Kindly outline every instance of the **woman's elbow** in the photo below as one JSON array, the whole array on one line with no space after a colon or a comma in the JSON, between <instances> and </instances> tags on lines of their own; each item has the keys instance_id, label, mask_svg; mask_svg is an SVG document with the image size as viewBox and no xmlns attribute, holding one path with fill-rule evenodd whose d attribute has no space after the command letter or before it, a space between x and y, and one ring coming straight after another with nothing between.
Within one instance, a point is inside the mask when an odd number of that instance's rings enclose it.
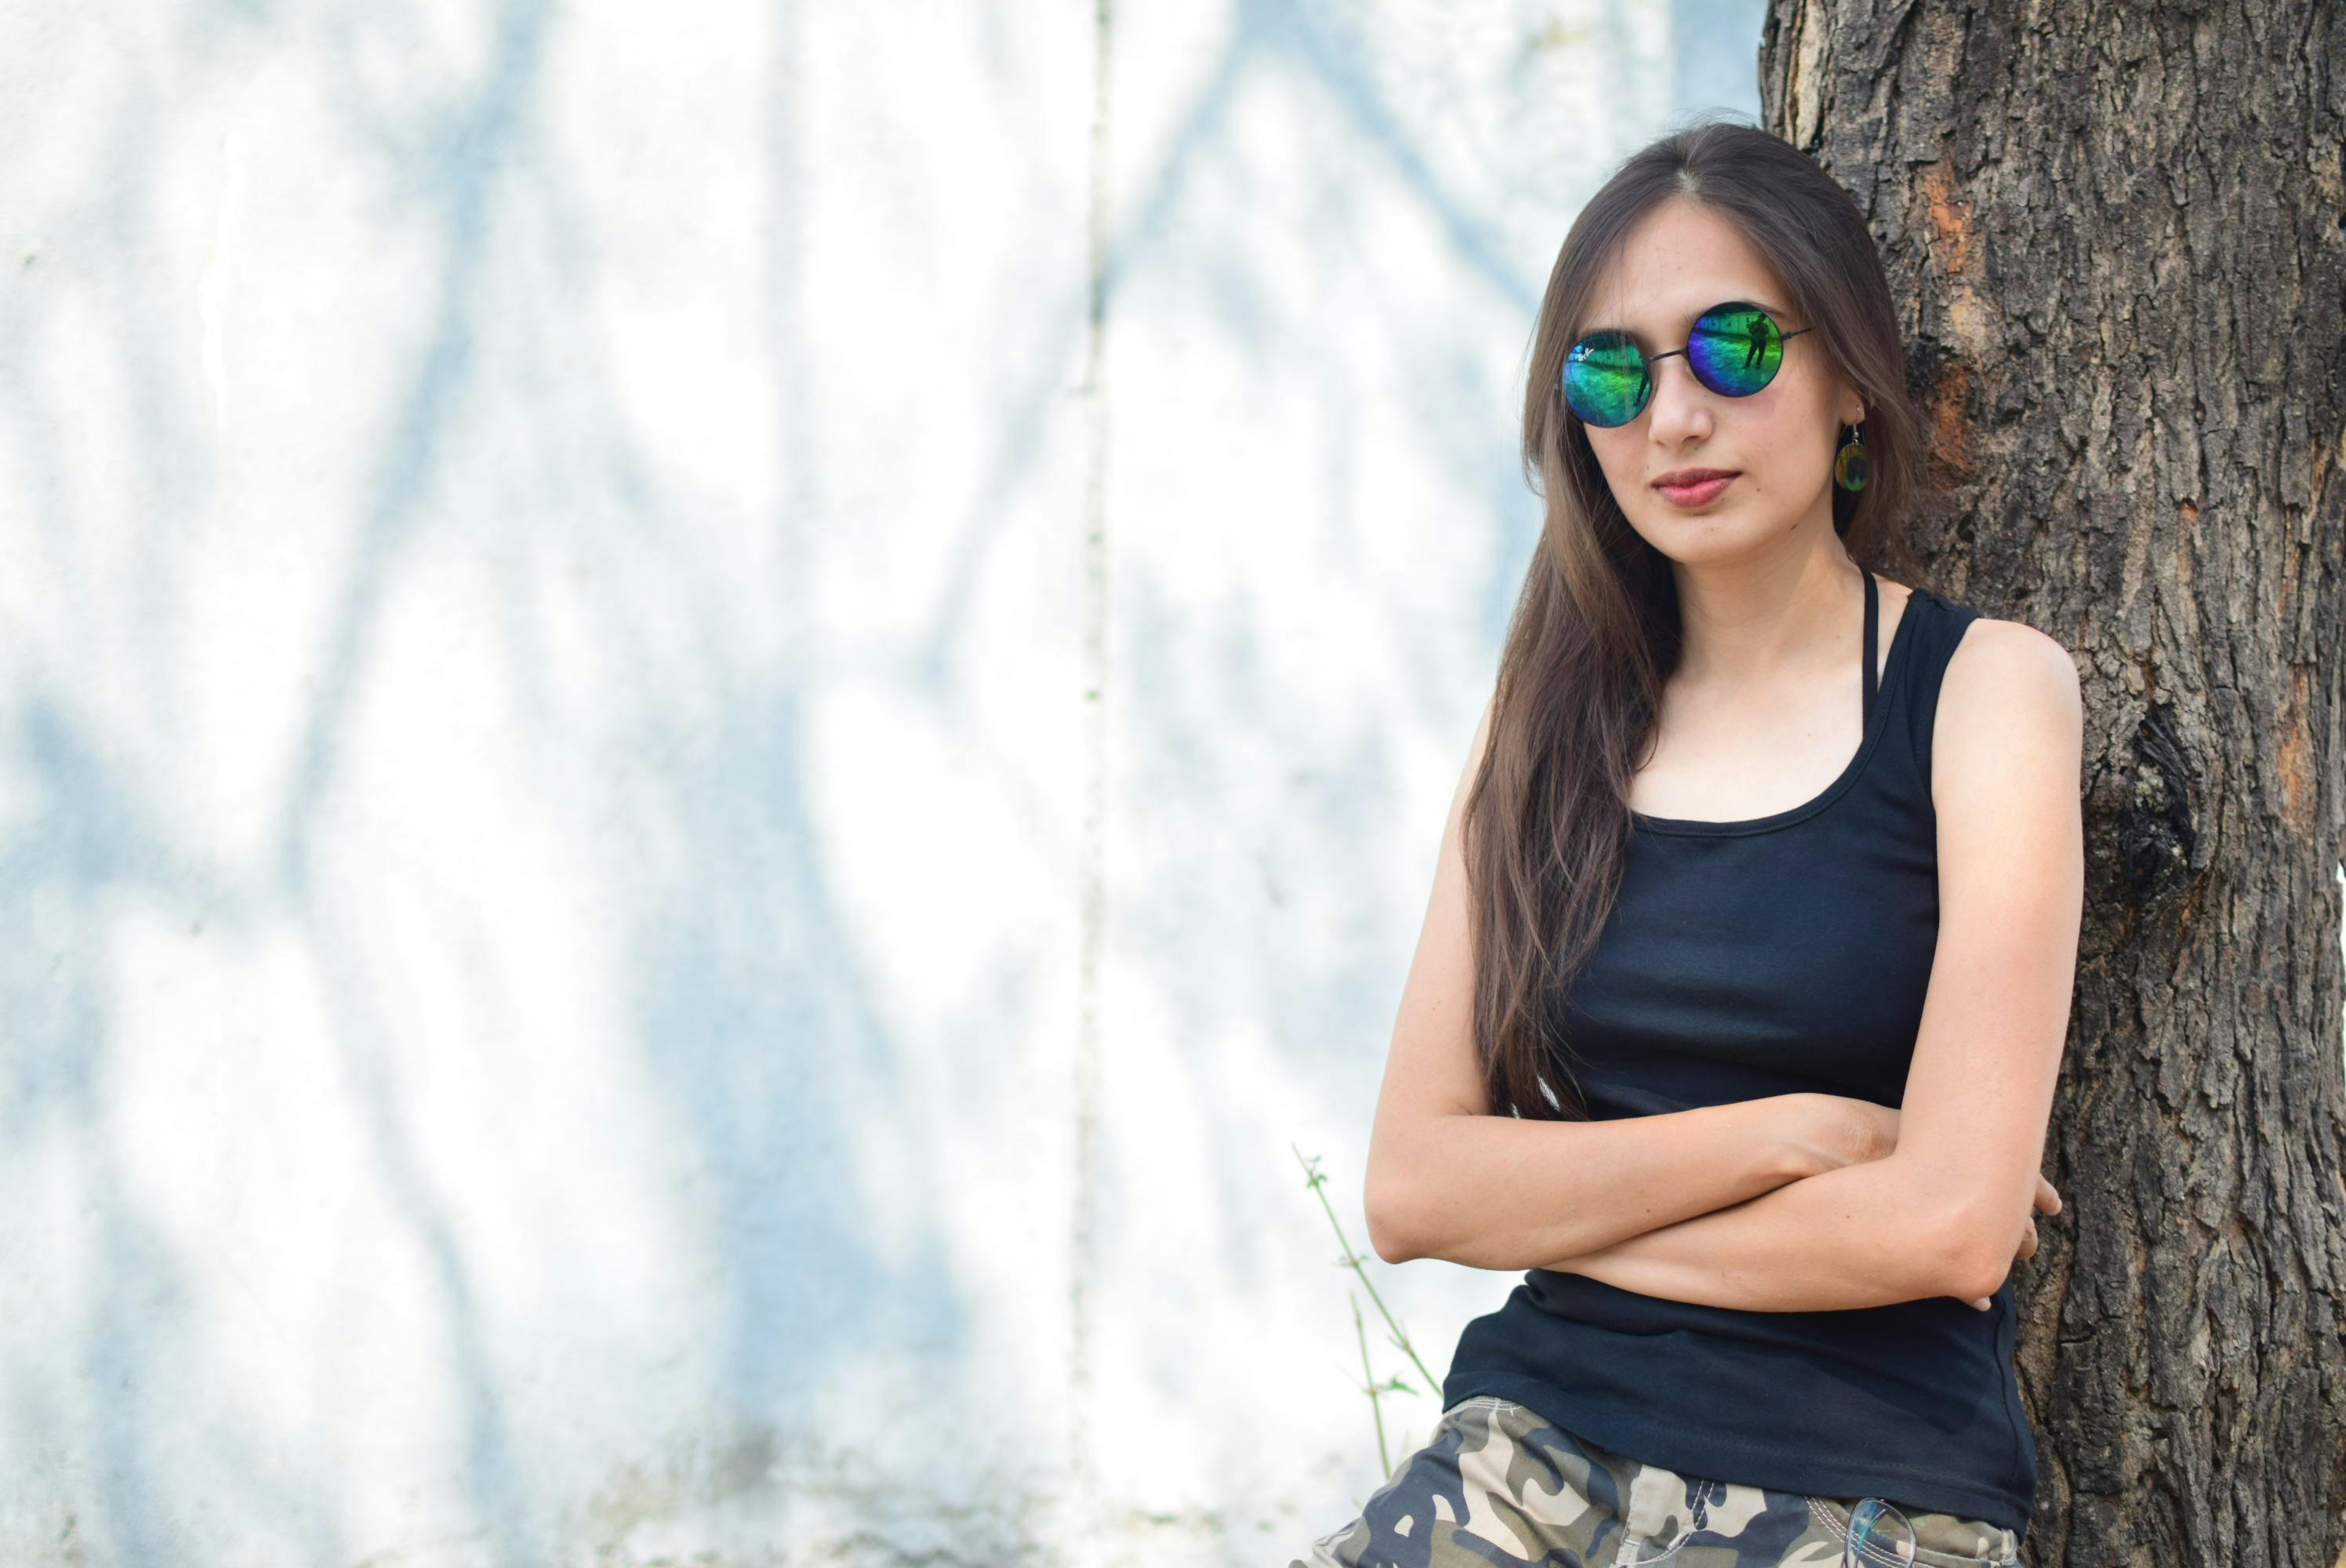
<instances>
[{"instance_id":1,"label":"woman's elbow","mask_svg":"<svg viewBox=\"0 0 2346 1568\"><path fill-rule=\"evenodd\" d=\"M1392 1265L1405 1262L1423 1255L1416 1247L1405 1204L1393 1178L1372 1168L1364 1194L1364 1212L1371 1247L1382 1260Z\"/></svg>"},{"instance_id":2,"label":"woman's elbow","mask_svg":"<svg viewBox=\"0 0 2346 1568\"><path fill-rule=\"evenodd\" d=\"M2018 1237L2008 1233L2009 1227L1975 1213L1960 1213L1948 1222L1933 1250L1942 1261L1941 1291L1968 1302L1994 1294L2009 1277L2018 1247Z\"/></svg>"}]
</instances>

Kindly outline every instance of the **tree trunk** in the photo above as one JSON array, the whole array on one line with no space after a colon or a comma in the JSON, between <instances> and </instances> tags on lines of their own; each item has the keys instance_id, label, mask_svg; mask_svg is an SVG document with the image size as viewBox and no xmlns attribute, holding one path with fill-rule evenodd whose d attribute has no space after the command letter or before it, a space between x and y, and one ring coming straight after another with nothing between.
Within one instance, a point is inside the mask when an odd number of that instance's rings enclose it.
<instances>
[{"instance_id":1,"label":"tree trunk","mask_svg":"<svg viewBox=\"0 0 2346 1568\"><path fill-rule=\"evenodd\" d=\"M2045 1169L2066 1201L2019 1277L2019 1381L2040 1438L2040 1488L2026 1554L2032 1568L2340 1566L2346 1487L2346 1085L2341 1085L2341 535L2346 533L2346 14L2331 0L2236 0L2218 5L1772 0L1759 56L1765 121L1851 188L1882 243L1940 489L1908 524L1914 570L1943 593L2045 630L2073 650L2086 684L2087 889L2077 991Z\"/></svg>"}]
</instances>

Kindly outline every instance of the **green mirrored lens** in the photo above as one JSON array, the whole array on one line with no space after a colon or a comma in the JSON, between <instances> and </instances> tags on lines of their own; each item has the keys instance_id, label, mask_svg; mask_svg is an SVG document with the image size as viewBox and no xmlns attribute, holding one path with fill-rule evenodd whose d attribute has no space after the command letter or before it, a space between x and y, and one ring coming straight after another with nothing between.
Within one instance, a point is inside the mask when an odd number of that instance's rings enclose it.
<instances>
[{"instance_id":1,"label":"green mirrored lens","mask_svg":"<svg viewBox=\"0 0 2346 1568\"><path fill-rule=\"evenodd\" d=\"M1620 331L1599 331L1578 341L1569 349L1563 376L1565 396L1573 412L1589 424L1607 427L1626 423L1643 409L1651 392L1651 379L1644 355L1634 341Z\"/></svg>"},{"instance_id":2,"label":"green mirrored lens","mask_svg":"<svg viewBox=\"0 0 2346 1568\"><path fill-rule=\"evenodd\" d=\"M1783 340L1776 322L1758 305L1733 303L1709 311L1696 321L1686 352L1690 367L1702 384L1725 396L1745 396L1762 389L1771 381L1783 357Z\"/></svg>"}]
</instances>

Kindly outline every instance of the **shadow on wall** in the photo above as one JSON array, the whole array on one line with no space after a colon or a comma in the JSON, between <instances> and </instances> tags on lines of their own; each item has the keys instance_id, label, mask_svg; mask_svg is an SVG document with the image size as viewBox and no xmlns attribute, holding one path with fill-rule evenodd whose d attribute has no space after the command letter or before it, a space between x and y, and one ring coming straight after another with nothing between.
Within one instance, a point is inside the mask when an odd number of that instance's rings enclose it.
<instances>
[{"instance_id":1,"label":"shadow on wall","mask_svg":"<svg viewBox=\"0 0 2346 1568\"><path fill-rule=\"evenodd\" d=\"M1012 283L1046 298L974 333L972 384L991 385L949 509L912 520L942 567L898 635L816 650L824 549L896 475L852 466L833 442L865 423L807 256L854 208L821 183L841 132L808 122L811 60L855 7L753 7L755 126L741 146L699 128L710 105L617 46L580 37L628 9L511 0L474 8L189 6L130 49L101 32L72 60L88 158L0 262L0 502L58 638L6 671L16 811L0 842L0 1186L44 1196L5 1220L31 1329L5 1365L13 1512L127 1563L206 1562L232 1531L324 1564L381 1547L382 1496L429 1495L413 1533L521 1564L762 1482L835 1369L890 1357L925 1376L977 1378L1013 1305L954 1223L964 1148L1032 1082L1073 1094L1055 1058L987 1057L1057 1016L1031 968L1074 961L1001 936L961 987L987 1015L954 1038L908 1037L870 909L917 901L921 884L855 899L824 809L816 682L862 680L934 730L931 748L1022 803L1044 872L1075 886L1076 847L976 702L991 582L1026 565L1014 526L1051 469L1095 284L1112 312L1136 274L1186 269L1208 302L1181 325L1270 361L1307 341L1207 198L1250 158L1240 98L1268 66L1413 205L1452 274L1528 323L1537 293L1510 235L1430 149L1394 34L1346 31L1345 7L1247 4L1091 262ZM1385 716L1318 751L1246 852L1270 904L1354 905L1291 972L1225 945L1153 999L1176 1039L1230 1039L1236 1020L1293 1048L1300 1074L1352 1071L1399 977L1358 918L1413 922L1423 885L1308 889L1384 836L1400 769ZM564 96L678 123L749 178L689 192L704 218L741 195L747 237L661 239L719 267L753 257L733 333L754 383L737 494L712 480L711 430L660 434L615 365L608 290L639 286L654 225L590 179ZM1251 601L1207 626L1160 581L1120 585L1125 689L1149 731L1120 737L1168 788L1151 809L1213 824L1297 718ZM1382 323L1422 377L1414 439L1479 535L1461 610L1493 645L1521 568L1512 432L1468 403L1482 354L1428 319ZM332 253L263 172L246 185L269 237L310 236L307 256L244 253L303 298L217 285L237 251L212 188L240 136L259 169L288 128L320 135L381 258ZM1292 1201L1282 1144L1239 1109L1196 1128L1217 1278L1250 1302L1294 1268L1265 1215ZM1759 4L1671 0L1678 105L1754 112ZM1177 901L1127 890L1124 941L1176 948L1225 912ZM1335 395L1309 461L1340 471L1380 435ZM1535 83L1510 124L1576 158L1607 149L1566 135ZM1023 111L1017 50L970 48L1005 119ZM563 1038L564 986L613 1003L609 1036ZM1335 543L1358 547L1373 522L1338 475L1325 485ZM936 171L886 167L856 198L918 206ZM1040 1254L1088 1275L1075 1216L1044 1212ZM1410 715L1448 710L1440 671L1415 667L1391 694ZM852 129L908 159L923 154L882 98ZM1609 5L1577 50L1627 46L1637 7ZM1103 1135L1098 1191L1155 1180ZM1020 1419L1060 1431L1058 1369ZM270 396L317 424L250 431ZM196 978L251 990L216 1021ZM1200 1105L1223 1097L1204 1057L1181 1065ZM630 1433L638 1387L677 1400ZM622 190L704 176L679 162ZM372 358L302 349L314 333Z\"/></svg>"}]
</instances>

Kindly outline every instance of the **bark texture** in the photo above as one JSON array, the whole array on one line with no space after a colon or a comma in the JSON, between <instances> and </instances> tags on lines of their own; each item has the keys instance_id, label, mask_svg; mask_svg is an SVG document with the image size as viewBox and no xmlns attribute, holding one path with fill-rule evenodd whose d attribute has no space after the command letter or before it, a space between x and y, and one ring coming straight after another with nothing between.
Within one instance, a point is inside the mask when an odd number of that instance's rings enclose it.
<instances>
[{"instance_id":1,"label":"bark texture","mask_svg":"<svg viewBox=\"0 0 2346 1568\"><path fill-rule=\"evenodd\" d=\"M2346 11L2331 0L2162 5L1773 0L1759 58L1766 123L1841 179L1873 222L1911 345L1909 378L1929 417L1935 494L1908 524L1916 572L1943 593L2044 630L2073 650L2086 684L2088 882L2077 993L2045 1169L2066 1201L2016 1277L2025 1314L2017 1361L2042 1459L2030 1568L2346 1566L2346 1087L2341 1087L2341 542L2346 514Z\"/></svg>"}]
</instances>

